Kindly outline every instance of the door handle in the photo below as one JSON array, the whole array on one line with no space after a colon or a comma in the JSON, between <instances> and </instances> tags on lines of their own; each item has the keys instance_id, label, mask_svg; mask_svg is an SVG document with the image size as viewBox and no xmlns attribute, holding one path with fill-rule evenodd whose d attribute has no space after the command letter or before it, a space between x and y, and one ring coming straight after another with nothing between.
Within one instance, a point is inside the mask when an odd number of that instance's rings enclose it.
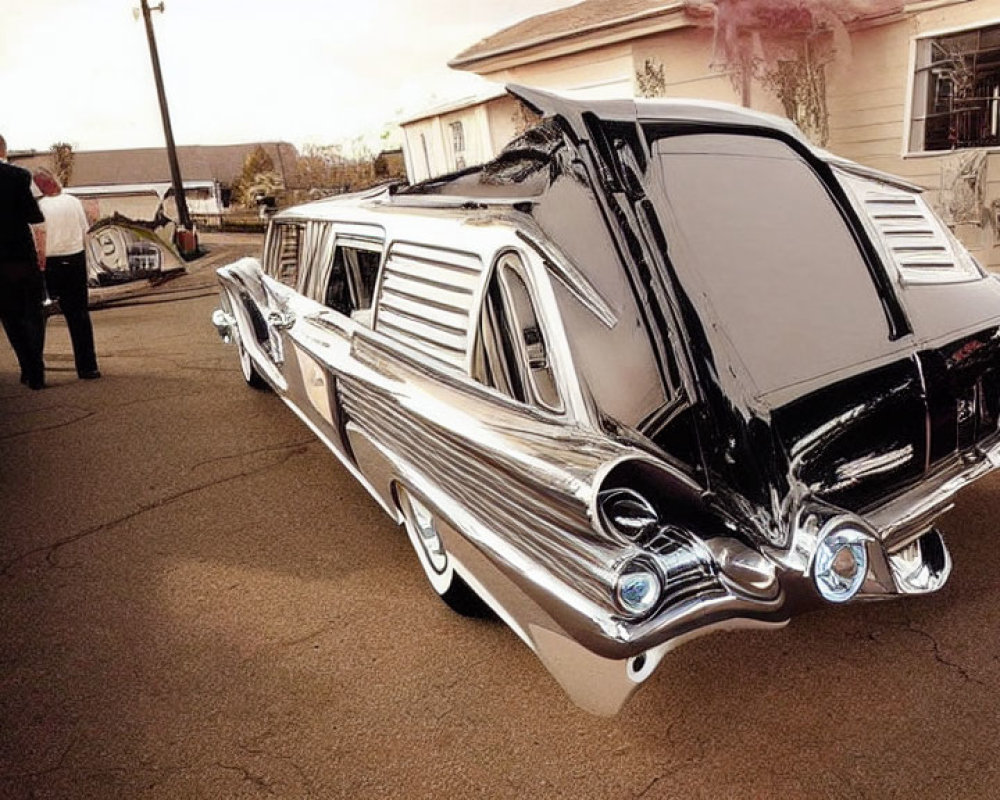
<instances>
[{"instance_id":1,"label":"door handle","mask_svg":"<svg viewBox=\"0 0 1000 800\"><path fill-rule=\"evenodd\" d=\"M275 329L281 331L286 330L294 325L296 318L294 313L290 311L271 311L268 316L268 324Z\"/></svg>"}]
</instances>

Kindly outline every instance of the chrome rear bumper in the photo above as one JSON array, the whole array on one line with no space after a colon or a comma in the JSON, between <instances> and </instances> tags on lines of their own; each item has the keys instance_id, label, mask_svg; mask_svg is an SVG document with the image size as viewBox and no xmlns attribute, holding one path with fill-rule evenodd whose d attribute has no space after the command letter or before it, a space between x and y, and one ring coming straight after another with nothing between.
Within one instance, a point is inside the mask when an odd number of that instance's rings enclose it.
<instances>
[{"instance_id":1,"label":"chrome rear bumper","mask_svg":"<svg viewBox=\"0 0 1000 800\"><path fill-rule=\"evenodd\" d=\"M904 550L927 531L935 519L953 506L952 499L958 491L1000 467L1000 438L995 437L985 447L981 447L969 455L958 456L915 486L862 516L875 529L887 552L892 553Z\"/></svg>"}]
</instances>

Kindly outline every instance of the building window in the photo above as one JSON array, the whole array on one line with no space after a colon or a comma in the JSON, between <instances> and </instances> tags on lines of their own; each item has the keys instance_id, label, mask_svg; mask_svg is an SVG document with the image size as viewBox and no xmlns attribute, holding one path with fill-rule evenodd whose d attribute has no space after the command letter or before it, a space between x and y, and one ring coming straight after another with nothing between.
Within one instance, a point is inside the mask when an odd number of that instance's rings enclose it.
<instances>
[{"instance_id":1,"label":"building window","mask_svg":"<svg viewBox=\"0 0 1000 800\"><path fill-rule=\"evenodd\" d=\"M913 111L910 134L910 149L917 151L934 151L973 147L1000 146L1000 23L986 27L917 40L914 76Z\"/></svg>"},{"instance_id":2,"label":"building window","mask_svg":"<svg viewBox=\"0 0 1000 800\"><path fill-rule=\"evenodd\" d=\"M450 123L452 138L453 150L456 155L464 153L465 147L465 143L463 123L460 121Z\"/></svg>"},{"instance_id":3,"label":"building window","mask_svg":"<svg viewBox=\"0 0 1000 800\"><path fill-rule=\"evenodd\" d=\"M465 140L463 123L460 121L456 121L449 124L452 138L452 147L455 158L455 169L463 169L466 164L464 155L465 149Z\"/></svg>"}]
</instances>

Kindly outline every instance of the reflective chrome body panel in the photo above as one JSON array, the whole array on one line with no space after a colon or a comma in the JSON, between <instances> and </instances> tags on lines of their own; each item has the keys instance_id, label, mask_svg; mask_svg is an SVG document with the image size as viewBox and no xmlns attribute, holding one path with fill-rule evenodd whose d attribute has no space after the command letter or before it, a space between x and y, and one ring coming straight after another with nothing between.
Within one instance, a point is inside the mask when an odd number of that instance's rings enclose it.
<instances>
[{"instance_id":1,"label":"reflective chrome body panel","mask_svg":"<svg viewBox=\"0 0 1000 800\"><path fill-rule=\"evenodd\" d=\"M949 507L959 489L1000 466L1000 283L985 277L906 184L812 150L788 124L728 107L694 104L578 103L528 89L511 90L548 119L492 165L398 192L386 190L289 209L273 218L262 262L248 258L218 270L223 304L212 320L223 339L237 341L256 371L324 442L397 523L407 524L435 590L445 597L457 580L493 608L531 648L578 704L597 713L614 713L671 649L698 634L733 628L780 626L797 612L823 602L815 586L816 553L835 529L851 528L854 560L828 549L821 564L848 571L863 562L857 598L932 592L945 582L953 565L933 521ZM690 209L720 207L711 165L736 154L746 164L763 163L787 193L801 192L805 227L820 245L801 287L796 273L739 275L703 261L723 236ZM857 316L843 339L796 329L773 313L745 331L726 309L737 282L752 315L757 284L773 280L793 293L784 304L819 303L807 284L827 279L823 270L835 272L838 305L823 312ZM733 206L741 252L771 264L770 242L754 241L756 218L768 225L765 210ZM645 605L622 604L643 591Z\"/></svg>"}]
</instances>

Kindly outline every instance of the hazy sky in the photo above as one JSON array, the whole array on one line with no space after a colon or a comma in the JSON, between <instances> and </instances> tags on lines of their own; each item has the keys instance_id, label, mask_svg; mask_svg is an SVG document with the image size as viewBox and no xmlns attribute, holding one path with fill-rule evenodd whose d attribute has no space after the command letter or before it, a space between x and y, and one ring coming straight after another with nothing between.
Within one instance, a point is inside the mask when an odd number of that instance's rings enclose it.
<instances>
[{"instance_id":1,"label":"hazy sky","mask_svg":"<svg viewBox=\"0 0 1000 800\"><path fill-rule=\"evenodd\" d=\"M300 145L344 142L360 134L374 134L404 114L478 91L472 75L447 69L446 62L464 48L519 19L571 4L573 0L221 0L166 0L166 12L152 14L175 137L178 144L210 144L282 139ZM67 141L82 150L163 145L164 140L143 23L133 17L131 0L0 0L0 129L10 148L46 150L56 141Z\"/></svg>"}]
</instances>

